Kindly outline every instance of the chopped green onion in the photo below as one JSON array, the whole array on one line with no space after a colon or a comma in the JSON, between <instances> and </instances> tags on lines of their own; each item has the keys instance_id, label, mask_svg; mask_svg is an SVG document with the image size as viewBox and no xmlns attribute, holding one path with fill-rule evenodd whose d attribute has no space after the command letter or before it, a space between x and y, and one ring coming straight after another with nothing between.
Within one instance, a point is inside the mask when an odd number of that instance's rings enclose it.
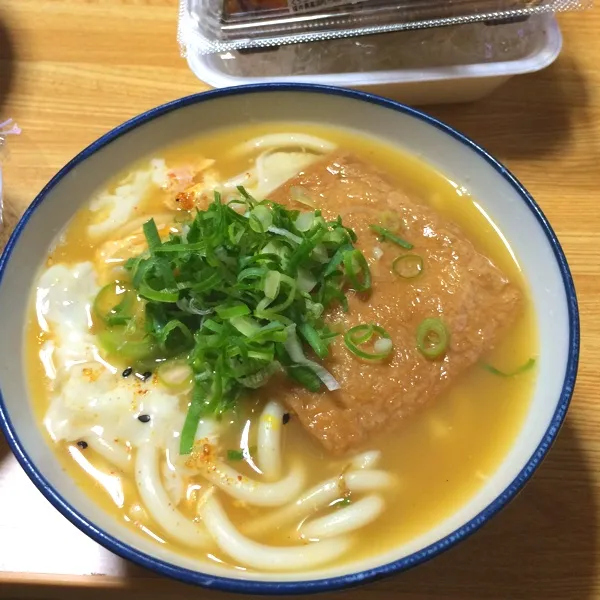
<instances>
[{"instance_id":1,"label":"chopped green onion","mask_svg":"<svg viewBox=\"0 0 600 600\"><path fill-rule=\"evenodd\" d=\"M348 349L354 354L362 359L371 360L382 360L388 357L391 353L393 349L393 344L389 333L383 328L375 324L362 324L351 328L344 334L344 341ZM367 351L359 346L369 343L375 334L378 336L373 345L373 352Z\"/></svg>"},{"instance_id":2,"label":"chopped green onion","mask_svg":"<svg viewBox=\"0 0 600 600\"><path fill-rule=\"evenodd\" d=\"M164 290L156 290L151 288L143 282L138 286L138 294L145 299L157 302L174 303L179 299L179 291L163 289Z\"/></svg>"},{"instance_id":3,"label":"chopped green onion","mask_svg":"<svg viewBox=\"0 0 600 600\"><path fill-rule=\"evenodd\" d=\"M227 460L232 461L240 461L244 459L244 450L242 449L237 449L235 450L231 449L227 451Z\"/></svg>"},{"instance_id":4,"label":"chopped green onion","mask_svg":"<svg viewBox=\"0 0 600 600\"><path fill-rule=\"evenodd\" d=\"M276 360L262 370L245 377L238 378L237 381L246 388L253 389L257 389L266 384L273 374L281 370L281 366Z\"/></svg>"},{"instance_id":5,"label":"chopped green onion","mask_svg":"<svg viewBox=\"0 0 600 600\"><path fill-rule=\"evenodd\" d=\"M298 331L301 335L311 347L319 358L323 359L328 356L328 351L327 344L323 341L314 327L307 323L305 323L297 326Z\"/></svg>"},{"instance_id":6,"label":"chopped green onion","mask_svg":"<svg viewBox=\"0 0 600 600\"><path fill-rule=\"evenodd\" d=\"M247 305L240 303L226 306L219 306L215 308L215 311L221 319L230 319L250 314L250 310Z\"/></svg>"},{"instance_id":7,"label":"chopped green onion","mask_svg":"<svg viewBox=\"0 0 600 600\"><path fill-rule=\"evenodd\" d=\"M321 380L319 378L309 367L295 365L287 368L286 372L289 376L311 392L315 393L321 390L322 384Z\"/></svg>"},{"instance_id":8,"label":"chopped green onion","mask_svg":"<svg viewBox=\"0 0 600 600\"><path fill-rule=\"evenodd\" d=\"M228 232L229 240L233 245L238 245L243 236L245 231L242 225L234 222L228 226Z\"/></svg>"},{"instance_id":9,"label":"chopped green onion","mask_svg":"<svg viewBox=\"0 0 600 600\"><path fill-rule=\"evenodd\" d=\"M105 322L108 326L123 325L127 324L132 317L132 309L136 301L136 294L128 287L117 281L105 286L98 292L93 305L94 312L98 318Z\"/></svg>"},{"instance_id":10,"label":"chopped green onion","mask_svg":"<svg viewBox=\"0 0 600 600\"><path fill-rule=\"evenodd\" d=\"M125 262L128 278L122 286L128 293L117 294L115 284L97 295L95 312L104 322L98 338L102 348L116 358L125 359L134 368L151 361L161 363L157 376L164 384L178 390L178 383L194 386L180 441L180 452L185 453L192 451L198 421L204 417L216 418L233 409L247 391L265 385L274 373L283 370L289 377L315 392L325 386L331 390L339 389L339 384L320 362L328 353L328 346L337 334L326 328L323 314L338 303L348 311L347 287L363 292L370 288L371 276L366 258L353 246L357 239L354 232L343 225L341 217L326 222L319 210L300 212L266 200L261 202L239 187L239 196L225 204L217 193L207 208L183 217L179 232L172 232L162 241L155 221L148 221L143 229L149 249ZM373 346L387 351L388 340L376 340ZM310 349L316 354L317 360L310 360L304 355Z\"/></svg>"},{"instance_id":11,"label":"chopped green onion","mask_svg":"<svg viewBox=\"0 0 600 600\"><path fill-rule=\"evenodd\" d=\"M355 249L347 252L344 254L343 259L344 267L347 275L356 291L361 292L369 290L371 287L371 273L366 259L360 250ZM359 278L359 275L362 275L362 282Z\"/></svg>"},{"instance_id":12,"label":"chopped green onion","mask_svg":"<svg viewBox=\"0 0 600 600\"><path fill-rule=\"evenodd\" d=\"M193 336L187 326L181 321L177 319L173 319L164 325L157 337L160 347L166 352L171 352L185 349L187 347L193 342Z\"/></svg>"},{"instance_id":13,"label":"chopped green onion","mask_svg":"<svg viewBox=\"0 0 600 600\"><path fill-rule=\"evenodd\" d=\"M340 286L329 281L325 281L320 298L320 303L324 306L330 306L337 300L343 308L344 312L348 312L349 306L347 297Z\"/></svg>"},{"instance_id":14,"label":"chopped green onion","mask_svg":"<svg viewBox=\"0 0 600 600\"><path fill-rule=\"evenodd\" d=\"M378 225L370 225L369 228L373 231L379 234L381 238L392 242L404 248L409 250L415 247L411 243L404 240L389 230L385 228Z\"/></svg>"},{"instance_id":15,"label":"chopped green onion","mask_svg":"<svg viewBox=\"0 0 600 600\"><path fill-rule=\"evenodd\" d=\"M417 346L418 350L427 358L432 359L436 359L446 352L449 344L449 339L450 335L448 330L444 323L438 318L426 318L421 322L417 328L416 336Z\"/></svg>"},{"instance_id":16,"label":"chopped green onion","mask_svg":"<svg viewBox=\"0 0 600 600\"><path fill-rule=\"evenodd\" d=\"M143 232L146 238L149 250L153 254L162 244L155 221L152 219L143 224Z\"/></svg>"},{"instance_id":17,"label":"chopped green onion","mask_svg":"<svg viewBox=\"0 0 600 600\"><path fill-rule=\"evenodd\" d=\"M249 219L250 226L255 232L262 233L266 232L273 222L273 217L268 207L264 205L258 205L250 212Z\"/></svg>"},{"instance_id":18,"label":"chopped green onion","mask_svg":"<svg viewBox=\"0 0 600 600\"><path fill-rule=\"evenodd\" d=\"M328 230L324 227L318 227L316 231L311 230L291 255L288 264L288 269L291 273L295 274L302 263L307 263L310 259L313 251L321 242L323 237Z\"/></svg>"},{"instance_id":19,"label":"chopped green onion","mask_svg":"<svg viewBox=\"0 0 600 600\"><path fill-rule=\"evenodd\" d=\"M380 225L390 231L397 230L401 224L401 220L400 216L398 212L391 211L387 210L380 214Z\"/></svg>"},{"instance_id":20,"label":"chopped green onion","mask_svg":"<svg viewBox=\"0 0 600 600\"><path fill-rule=\"evenodd\" d=\"M257 321L250 317L246 316L236 316L230 319L231 325L246 337L252 337L256 335L260 332L261 328Z\"/></svg>"},{"instance_id":21,"label":"chopped green onion","mask_svg":"<svg viewBox=\"0 0 600 600\"><path fill-rule=\"evenodd\" d=\"M304 239L294 234L289 230L278 227L271 226L267 229L270 232L288 239L293 242L300 244Z\"/></svg>"},{"instance_id":22,"label":"chopped green onion","mask_svg":"<svg viewBox=\"0 0 600 600\"><path fill-rule=\"evenodd\" d=\"M347 252L352 251L353 247L351 244L345 244L339 248L334 255L327 265L324 272L324 277L328 277L334 273L339 266L343 263L344 257Z\"/></svg>"},{"instance_id":23,"label":"chopped green onion","mask_svg":"<svg viewBox=\"0 0 600 600\"><path fill-rule=\"evenodd\" d=\"M269 310L274 312L278 312L283 310L287 308L291 305L294 300L297 288L296 281L290 277L286 275L280 275L280 284L286 284L288 288L288 293L284 300L278 304L274 305L269 305Z\"/></svg>"},{"instance_id":24,"label":"chopped green onion","mask_svg":"<svg viewBox=\"0 0 600 600\"><path fill-rule=\"evenodd\" d=\"M318 243L314 248L311 254L311 258L320 263L325 264L329 263L329 253L326 247L323 242L326 241L327 233L322 239L322 243Z\"/></svg>"},{"instance_id":25,"label":"chopped green onion","mask_svg":"<svg viewBox=\"0 0 600 600\"><path fill-rule=\"evenodd\" d=\"M142 360L152 355L155 349L150 339L137 337L128 334L125 328L121 327L113 329L102 331L98 333L98 340L102 348L108 353L115 356L119 356L125 359L132 360Z\"/></svg>"},{"instance_id":26,"label":"chopped green onion","mask_svg":"<svg viewBox=\"0 0 600 600\"><path fill-rule=\"evenodd\" d=\"M510 378L524 373L530 370L535 366L536 362L536 358L530 358L527 362L515 369L511 371L502 371L491 365L486 363L481 364L483 368L492 374L506 378Z\"/></svg>"},{"instance_id":27,"label":"chopped green onion","mask_svg":"<svg viewBox=\"0 0 600 600\"><path fill-rule=\"evenodd\" d=\"M313 319L319 319L322 315L324 310L324 306L320 303L314 302L310 299L306 299L306 309L309 316Z\"/></svg>"},{"instance_id":28,"label":"chopped green onion","mask_svg":"<svg viewBox=\"0 0 600 600\"><path fill-rule=\"evenodd\" d=\"M196 382L192 396L192 398L181 433L180 444L180 454L185 455L191 453L195 440L196 433L201 417L208 410L210 415L210 409L221 402L223 394L223 362L222 357L219 357L216 362L214 370L212 383L209 395L207 396L204 388L200 382Z\"/></svg>"},{"instance_id":29,"label":"chopped green onion","mask_svg":"<svg viewBox=\"0 0 600 600\"><path fill-rule=\"evenodd\" d=\"M193 251L202 250L205 248L205 244L202 242L191 244L182 244L162 245L153 249L155 254L166 253L172 253Z\"/></svg>"},{"instance_id":30,"label":"chopped green onion","mask_svg":"<svg viewBox=\"0 0 600 600\"><path fill-rule=\"evenodd\" d=\"M250 267L252 268L247 268L241 271L237 276L238 282L242 282L248 279L252 280L253 279L261 279L268 271L263 267Z\"/></svg>"},{"instance_id":31,"label":"chopped green onion","mask_svg":"<svg viewBox=\"0 0 600 600\"><path fill-rule=\"evenodd\" d=\"M201 293L206 292L218 286L222 280L222 276L217 272L213 272L205 278L198 282L193 284L189 289L196 295Z\"/></svg>"},{"instance_id":32,"label":"chopped green onion","mask_svg":"<svg viewBox=\"0 0 600 600\"><path fill-rule=\"evenodd\" d=\"M186 455L191 453L194 445L196 433L200 421L204 406L205 393L201 384L196 382L193 392L192 397L180 436L180 455Z\"/></svg>"},{"instance_id":33,"label":"chopped green onion","mask_svg":"<svg viewBox=\"0 0 600 600\"><path fill-rule=\"evenodd\" d=\"M315 218L314 212L305 212L300 214L295 221L295 226L297 230L301 232L305 232L310 231L314 224Z\"/></svg>"},{"instance_id":34,"label":"chopped green onion","mask_svg":"<svg viewBox=\"0 0 600 600\"><path fill-rule=\"evenodd\" d=\"M296 334L296 326L292 325L287 328L287 339L284 346L292 361L297 365L307 367L325 384L329 391L334 391L339 389L340 385L331 374L324 367L317 363L308 359L305 357L299 340Z\"/></svg>"},{"instance_id":35,"label":"chopped green onion","mask_svg":"<svg viewBox=\"0 0 600 600\"><path fill-rule=\"evenodd\" d=\"M156 371L158 379L162 384L171 389L177 391L181 391L190 388L193 384L193 373L191 368L186 361L179 360L177 361L168 361L161 364Z\"/></svg>"},{"instance_id":36,"label":"chopped green onion","mask_svg":"<svg viewBox=\"0 0 600 600\"><path fill-rule=\"evenodd\" d=\"M323 238L323 243L327 243L340 244L346 243L350 241L348 232L343 228L339 228L332 231L328 231Z\"/></svg>"},{"instance_id":37,"label":"chopped green onion","mask_svg":"<svg viewBox=\"0 0 600 600\"><path fill-rule=\"evenodd\" d=\"M280 288L281 278L281 273L277 271L269 271L265 277L264 290L265 295L268 299L273 300L278 296Z\"/></svg>"},{"instance_id":38,"label":"chopped green onion","mask_svg":"<svg viewBox=\"0 0 600 600\"><path fill-rule=\"evenodd\" d=\"M301 292L307 293L312 291L314 289L318 282L309 270L301 268L298 271L297 281L297 285Z\"/></svg>"},{"instance_id":39,"label":"chopped green onion","mask_svg":"<svg viewBox=\"0 0 600 600\"><path fill-rule=\"evenodd\" d=\"M224 325L212 319L206 319L203 323L203 327L218 334L223 333ZM230 321L235 321L235 318Z\"/></svg>"},{"instance_id":40,"label":"chopped green onion","mask_svg":"<svg viewBox=\"0 0 600 600\"><path fill-rule=\"evenodd\" d=\"M399 277L406 279L410 279L418 277L423 272L423 259L421 256L414 254L407 254L396 257L392 263L392 269Z\"/></svg>"},{"instance_id":41,"label":"chopped green onion","mask_svg":"<svg viewBox=\"0 0 600 600\"><path fill-rule=\"evenodd\" d=\"M287 339L287 333L285 332L285 328L283 324L276 321L272 321L266 325L250 335L250 342L259 343L270 341L282 343Z\"/></svg>"},{"instance_id":42,"label":"chopped green onion","mask_svg":"<svg viewBox=\"0 0 600 600\"><path fill-rule=\"evenodd\" d=\"M256 446L252 446L248 448L233 449L227 450L227 460L234 461L239 461L243 460L247 457L251 456L252 454L256 452Z\"/></svg>"}]
</instances>

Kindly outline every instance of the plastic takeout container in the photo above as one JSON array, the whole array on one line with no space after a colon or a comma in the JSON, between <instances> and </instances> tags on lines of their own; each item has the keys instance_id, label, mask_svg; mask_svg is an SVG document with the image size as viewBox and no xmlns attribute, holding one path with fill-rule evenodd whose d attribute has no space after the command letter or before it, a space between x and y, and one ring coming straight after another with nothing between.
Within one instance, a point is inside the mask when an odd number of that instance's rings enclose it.
<instances>
[{"instance_id":1,"label":"plastic takeout container","mask_svg":"<svg viewBox=\"0 0 600 600\"><path fill-rule=\"evenodd\" d=\"M338 39L440 26L452 26L479 22L498 23L562 11L582 9L591 6L593 0L181 0L179 38L183 51L196 55L220 53L301 43Z\"/></svg>"},{"instance_id":2,"label":"plastic takeout container","mask_svg":"<svg viewBox=\"0 0 600 600\"><path fill-rule=\"evenodd\" d=\"M188 50L187 59L190 67L199 79L214 87L222 87L271 82L300 82L349 87L387 96L408 104L430 104L475 101L489 94L513 76L540 70L552 63L561 51L562 37L556 20L551 15L542 15L523 22L489 26L481 23L423 30L407 31L363 38L336 40L286 46L267 51L249 52L229 52L213 55L201 55Z\"/></svg>"}]
</instances>

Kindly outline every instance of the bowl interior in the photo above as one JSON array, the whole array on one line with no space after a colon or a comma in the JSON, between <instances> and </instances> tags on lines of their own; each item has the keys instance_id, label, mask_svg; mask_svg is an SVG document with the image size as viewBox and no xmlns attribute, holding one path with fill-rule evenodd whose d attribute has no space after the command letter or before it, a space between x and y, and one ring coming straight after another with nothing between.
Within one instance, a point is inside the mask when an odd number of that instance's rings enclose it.
<instances>
[{"instance_id":1,"label":"bowl interior","mask_svg":"<svg viewBox=\"0 0 600 600\"><path fill-rule=\"evenodd\" d=\"M42 193L43 198L27 215L4 258L0 292L0 328L4 340L11 340L11 352L4 352L0 366L0 380L4 405L1 412L9 424L8 437L29 473L55 505L93 537L115 551L164 572L209 585L237 589L234 579L259 582L286 582L319 580L354 575L315 586L320 589L358 581L373 574L368 571L404 558L404 562L379 569L379 574L416 562L443 549L482 523L520 488L547 449L566 410L575 373L577 358L577 318L576 301L563 255L538 210L510 176L465 139L408 110L395 110L382 102L348 92L307 89L284 89L268 86L259 90L226 90L158 109L149 117L128 124L92 146L66 168ZM387 553L319 571L271 575L236 572L211 564L201 565L139 537L103 513L62 470L43 437L28 401L23 361L23 331L27 309L27 302L34 277L54 238L95 189L125 166L178 140L219 128L254 122L284 121L307 122L355 129L419 155L459 185L467 188L509 241L529 283L537 317L541 352L538 378L531 407L515 443L495 474L465 506L422 536ZM202 570L208 577L178 572L177 567ZM215 580L214 576L228 577L231 583ZM246 585L245 591L266 589ZM154 560L169 562L173 567L157 564Z\"/></svg>"}]
</instances>

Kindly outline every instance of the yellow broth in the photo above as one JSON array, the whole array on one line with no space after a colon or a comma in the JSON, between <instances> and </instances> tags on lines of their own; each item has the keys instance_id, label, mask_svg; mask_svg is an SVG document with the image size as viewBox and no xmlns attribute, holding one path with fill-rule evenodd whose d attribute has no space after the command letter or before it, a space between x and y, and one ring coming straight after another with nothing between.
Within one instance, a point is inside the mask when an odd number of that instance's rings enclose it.
<instances>
[{"instance_id":1,"label":"yellow broth","mask_svg":"<svg viewBox=\"0 0 600 600\"><path fill-rule=\"evenodd\" d=\"M385 493L386 511L379 519L357 532L363 543L353 545L352 558L360 558L401 544L427 531L467 502L499 465L517 434L529 405L536 370L511 378L501 378L476 365L452 389L399 427L370 441L366 449L380 449L383 454L381 468L397 475L400 485ZM248 168L254 156L231 157L230 148L259 135L297 130L325 138L389 172L408 193L420 198L460 226L481 253L489 257L507 276L527 293L520 269L507 243L468 192L416 157L351 131L288 123L281 123L221 131L165 149L160 155L171 166L193 162L200 156L216 159L215 166L224 180ZM192 551L170 540L167 534L147 516L140 519L132 507L140 503L134 480L107 464L89 448L83 451L71 444L59 443L54 448L66 471L109 513L152 538L168 544L176 551L190 555ZM285 464L297 454L308 468L309 478L305 489L338 473L348 460L328 458L322 449L293 417L285 427ZM527 300L523 312L491 354L483 359L502 369L510 370L524 363L537 352L537 336L531 303ZM94 259L95 246L86 236L86 228L93 217L85 205L74 217L49 255L48 264L81 262ZM49 387L39 355L40 346L49 336L40 330L33 307L26 331L26 359L32 399L40 424L49 403ZM247 401L223 442L223 448L238 448L241 424L261 407L260 389L254 399ZM269 510L244 506L223 495L226 510L235 524L240 525ZM275 545L287 545L299 523L255 536L258 541ZM138 210L136 216L147 217L166 211L164 204L165 193L157 189ZM210 553L227 564L231 559L212 547ZM179 507L193 519L193 503L184 503ZM253 472L241 462L233 465L249 477ZM253 426L250 433L250 444L257 428ZM112 185L122 178L127 171L117 177Z\"/></svg>"}]
</instances>

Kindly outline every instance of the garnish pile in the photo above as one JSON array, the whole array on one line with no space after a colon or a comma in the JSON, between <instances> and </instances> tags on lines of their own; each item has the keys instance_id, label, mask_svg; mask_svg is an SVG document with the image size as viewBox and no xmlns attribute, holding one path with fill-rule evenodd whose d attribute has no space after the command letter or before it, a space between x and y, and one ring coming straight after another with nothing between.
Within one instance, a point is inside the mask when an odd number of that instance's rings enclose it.
<instances>
[{"instance_id":1,"label":"garnish pile","mask_svg":"<svg viewBox=\"0 0 600 600\"><path fill-rule=\"evenodd\" d=\"M105 325L98 338L106 351L140 365L163 361L158 371L164 382L174 387L193 385L193 392L181 438L180 450L183 455L191 452L198 423L203 416L218 416L233 407L243 391L264 385L275 372L280 370L313 392L325 385L331 391L339 387L335 379L320 363L304 356L309 347L320 361L328 356L330 342L338 335L324 324L323 312L337 303L347 310L346 290L369 291L372 277L363 253L354 247L357 235L340 220L326 221L319 211L299 212L266 200L258 202L241 187L239 198L223 204L218 193L206 210L198 210L193 218L181 224L180 231L162 242L153 219L143 226L149 250L125 263L131 278L126 282L116 282L102 289L96 298L95 311ZM360 342L389 338L384 329L362 329ZM373 358L391 353L391 344L387 340L382 351L381 344ZM360 340L350 338L351 347Z\"/></svg>"}]
</instances>

